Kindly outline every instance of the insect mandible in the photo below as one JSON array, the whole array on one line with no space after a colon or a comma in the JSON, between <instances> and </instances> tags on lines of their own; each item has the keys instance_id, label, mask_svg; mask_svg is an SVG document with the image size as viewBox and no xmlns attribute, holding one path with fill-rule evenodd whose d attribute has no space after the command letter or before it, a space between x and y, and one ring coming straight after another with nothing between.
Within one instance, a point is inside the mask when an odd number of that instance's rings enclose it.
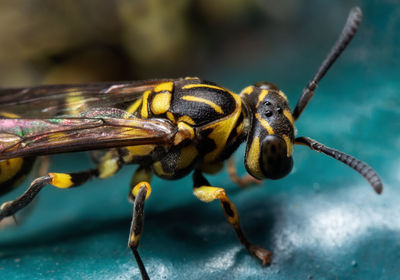
<instances>
[{"instance_id":1,"label":"insect mandible","mask_svg":"<svg viewBox=\"0 0 400 280\"><path fill-rule=\"evenodd\" d=\"M138 246L144 223L144 205L151 192L150 182L152 174L167 179L178 179L193 172L193 193L199 199L205 202L220 200L222 209L228 221L233 227L240 241L251 254L262 261L263 266L270 263L272 254L267 250L251 243L246 237L241 228L237 211L223 188L213 187L202 174L220 172L224 163L243 142L247 142L244 160L245 167L251 176L258 179L278 179L288 175L293 165L292 154L294 144L303 145L336 159L351 167L363 176L378 194L382 192L382 183L377 173L365 163L351 156L306 137L296 137L294 124L310 101L319 82L355 35L362 17L361 10L355 6L351 11L341 34L315 75L305 88L293 111L290 109L286 95L273 83L261 82L247 87L238 95L214 83L190 77L177 79L152 80L131 82L43 86L28 88L0 88L0 194L4 194L16 186L31 169L36 157L51 154L92 150L102 150L96 168L74 173L49 173L34 180L26 191L17 199L3 203L1 207L0 220L13 215L29 204L45 185L50 185L64 189L78 186L95 177L102 179L112 176L125 164L139 164L131 183L129 197L133 204L133 215L128 244L137 262L142 279L150 279L138 251Z\"/></svg>"}]
</instances>

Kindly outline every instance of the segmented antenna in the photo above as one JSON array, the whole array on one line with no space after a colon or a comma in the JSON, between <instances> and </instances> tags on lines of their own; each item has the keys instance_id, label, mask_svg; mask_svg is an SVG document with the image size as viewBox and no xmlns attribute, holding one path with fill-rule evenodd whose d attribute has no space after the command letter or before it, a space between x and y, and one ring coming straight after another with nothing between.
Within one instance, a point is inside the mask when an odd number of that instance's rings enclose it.
<instances>
[{"instance_id":1,"label":"segmented antenna","mask_svg":"<svg viewBox=\"0 0 400 280\"><path fill-rule=\"evenodd\" d=\"M299 137L295 139L295 143L307 146L313 150L323 153L345 164L353 169L363 176L369 183L372 187L376 193L380 194L383 189L383 185L381 180L378 174L367 164L354 157L342 152L328 147L310 138L306 137Z\"/></svg>"},{"instance_id":2,"label":"segmented antenna","mask_svg":"<svg viewBox=\"0 0 400 280\"><path fill-rule=\"evenodd\" d=\"M359 26L362 19L362 10L358 7L353 7L350 12L346 23L344 27L340 36L330 51L318 70L314 77L303 90L302 95L299 100L293 112L293 116L294 120L297 120L313 96L319 82L321 80L332 65L340 55L352 39L357 31Z\"/></svg>"}]
</instances>

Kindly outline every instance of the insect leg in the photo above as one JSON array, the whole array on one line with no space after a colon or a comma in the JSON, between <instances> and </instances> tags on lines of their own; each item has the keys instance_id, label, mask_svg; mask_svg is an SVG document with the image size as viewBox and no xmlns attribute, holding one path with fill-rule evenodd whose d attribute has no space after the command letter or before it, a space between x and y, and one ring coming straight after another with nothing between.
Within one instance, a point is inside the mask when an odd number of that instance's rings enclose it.
<instances>
[{"instance_id":1,"label":"insect leg","mask_svg":"<svg viewBox=\"0 0 400 280\"><path fill-rule=\"evenodd\" d=\"M134 199L133 215L131 225L128 246L130 247L138 265L141 275L143 280L148 280L150 279L147 273L141 258L137 250L144 223L144 205L145 201L149 196L151 192L151 188L149 183L144 181L138 183L132 190L132 195Z\"/></svg>"},{"instance_id":2,"label":"insect leg","mask_svg":"<svg viewBox=\"0 0 400 280\"><path fill-rule=\"evenodd\" d=\"M245 188L250 186L254 184L261 184L262 181L257 179L249 174L243 175L245 176L240 176L237 174L237 170L234 161L233 157L231 157L228 161L227 171L232 181L242 188Z\"/></svg>"},{"instance_id":3,"label":"insect leg","mask_svg":"<svg viewBox=\"0 0 400 280\"><path fill-rule=\"evenodd\" d=\"M222 209L226 217L228 222L233 226L236 233L240 241L246 248L250 253L262 261L262 264L265 265L271 262L272 255L271 252L249 242L241 229L239 220L238 213L234 204L230 200L227 196L225 191L223 188L213 187L197 169L193 174L194 186L194 195L199 199L204 202L210 202L216 199L220 200Z\"/></svg>"},{"instance_id":4,"label":"insect leg","mask_svg":"<svg viewBox=\"0 0 400 280\"><path fill-rule=\"evenodd\" d=\"M50 184L58 188L69 188L81 185L88 180L97 175L97 169L74 173L48 173L48 175L40 177L36 179L32 182L30 186L21 196L14 200L3 203L0 208L0 221L4 218L10 216L14 214L18 211L25 207L31 202L44 186Z\"/></svg>"},{"instance_id":5,"label":"insect leg","mask_svg":"<svg viewBox=\"0 0 400 280\"><path fill-rule=\"evenodd\" d=\"M133 203L135 199L133 193L133 189L141 182L151 182L152 177L152 173L150 168L142 166L140 166L135 172L132 178L130 185L130 190L128 196L128 200L132 203Z\"/></svg>"}]
</instances>

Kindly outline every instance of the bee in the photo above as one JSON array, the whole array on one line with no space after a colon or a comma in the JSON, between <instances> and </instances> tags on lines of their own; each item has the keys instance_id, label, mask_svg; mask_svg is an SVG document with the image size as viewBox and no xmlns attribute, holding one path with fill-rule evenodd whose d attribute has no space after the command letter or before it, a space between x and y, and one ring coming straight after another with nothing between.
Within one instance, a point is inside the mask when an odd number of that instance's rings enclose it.
<instances>
[{"instance_id":1,"label":"bee","mask_svg":"<svg viewBox=\"0 0 400 280\"><path fill-rule=\"evenodd\" d=\"M223 189L210 184L204 175L218 172L223 168L223 164L243 142L247 142L244 160L245 167L252 178L263 179L279 179L289 174L293 166L293 145L303 145L334 158L352 168L364 177L378 194L382 192L383 184L377 173L368 165L352 156L326 146L308 137L296 137L295 123L313 96L318 84L355 35L363 16L360 8L356 7L351 10L342 32L313 78L305 87L294 110L290 109L287 97L277 86L269 82L260 82L243 89L239 95L214 83L193 77L112 83L101 83L78 85L55 85L26 88L0 88L0 193L4 194L16 186L31 170L37 156L83 151L94 151L98 163L96 168L74 173L49 173L34 180L23 194L14 200L3 203L1 207L0 220L13 215L28 205L46 184L65 189L79 186L93 178L104 179L116 174L124 164L139 164L130 185L129 198L133 204L133 213L128 244L136 260L142 279L150 279L138 251L139 242L144 224L144 206L151 193L150 181L153 174L165 179L177 179L193 173L193 194L203 202L219 201L227 220L233 227L240 241L248 251L265 265L271 262L271 252L249 241L242 230L236 208Z\"/></svg>"}]
</instances>

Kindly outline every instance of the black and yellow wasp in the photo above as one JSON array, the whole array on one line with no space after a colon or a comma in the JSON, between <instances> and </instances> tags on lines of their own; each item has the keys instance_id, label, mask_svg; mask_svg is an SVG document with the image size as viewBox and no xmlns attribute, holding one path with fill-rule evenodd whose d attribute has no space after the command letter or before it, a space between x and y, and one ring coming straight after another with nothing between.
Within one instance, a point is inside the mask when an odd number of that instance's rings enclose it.
<instances>
[{"instance_id":1,"label":"black and yellow wasp","mask_svg":"<svg viewBox=\"0 0 400 280\"><path fill-rule=\"evenodd\" d=\"M49 184L59 188L70 188L78 186L95 177L103 179L112 176L125 164L139 164L131 183L130 198L134 203L129 245L135 257L143 279L149 279L148 275L137 250L144 222L144 205L151 192L150 182L152 174L167 179L178 179L193 172L193 191L195 196L205 202L220 200L222 209L228 221L233 227L240 241L250 253L261 260L264 265L271 261L271 252L249 242L241 229L237 211L224 189L212 186L202 174L219 172L225 162L242 142L247 142L244 163L249 175L259 179L278 179L288 175L292 168L293 144L301 144L338 160L359 172L371 185L378 194L382 192L382 183L376 172L366 164L357 159L342 152L327 147L307 137L295 137L295 122L310 101L319 82L356 33L362 16L361 10L355 6L351 11L341 35L311 81L304 90L294 110L290 109L286 95L272 83L262 82L247 87L238 95L214 83L191 77L176 79L153 80L134 82L43 86L28 88L1 88L0 96L0 192L5 193L17 185L33 166L35 157L59 153L93 150L101 150L96 168L76 173L49 173L34 180L26 191L15 200L3 203L1 207L0 219L11 216L29 204L44 186Z\"/></svg>"}]
</instances>

